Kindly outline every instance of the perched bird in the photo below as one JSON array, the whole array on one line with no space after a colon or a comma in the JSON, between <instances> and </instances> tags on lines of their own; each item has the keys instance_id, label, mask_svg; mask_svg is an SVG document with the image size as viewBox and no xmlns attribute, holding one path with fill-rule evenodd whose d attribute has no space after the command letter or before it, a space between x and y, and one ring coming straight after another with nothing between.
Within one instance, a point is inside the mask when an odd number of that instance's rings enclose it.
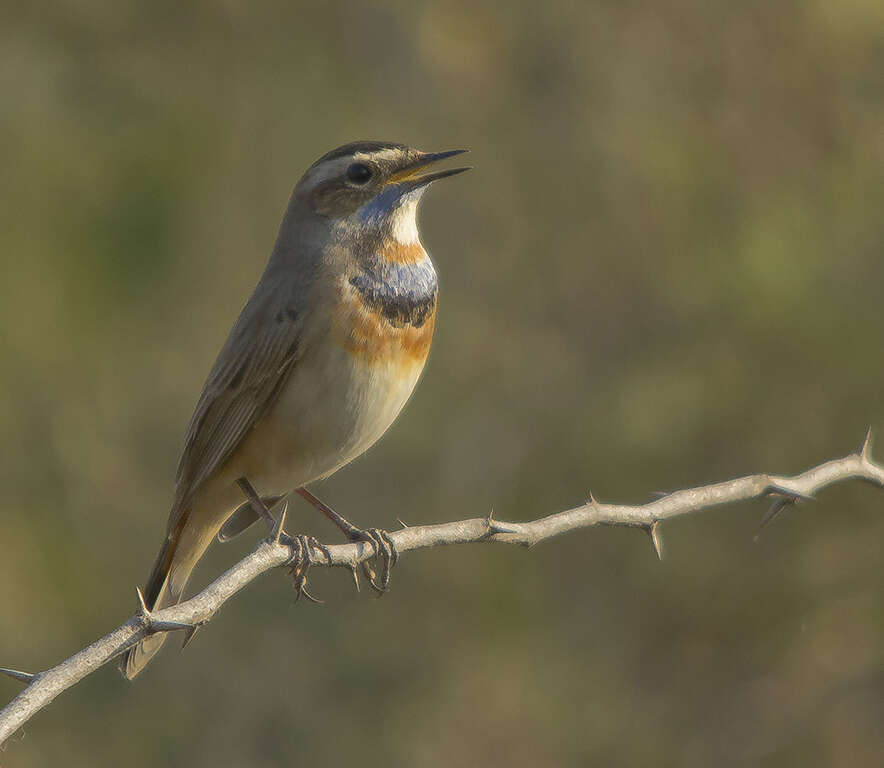
<instances>
[{"instance_id":1,"label":"perched bird","mask_svg":"<svg viewBox=\"0 0 884 768\"><path fill-rule=\"evenodd\" d=\"M411 394L427 359L434 328L438 276L419 238L416 217L419 200L431 182L469 169L457 168L423 173L426 166L467 150L427 153L396 143L365 141L344 145L318 159L295 186L266 269L233 327L208 376L186 434L165 539L143 593L150 611L179 602L191 571L227 520L221 539L236 534L258 518L263 502L271 505L295 490L335 517L303 487L329 475L367 450L392 424ZM141 671L160 647L166 635L157 633L126 652L121 668L130 680ZM363 538L381 548L386 543L381 531L365 532L338 518L339 525L354 539Z\"/></svg>"}]
</instances>

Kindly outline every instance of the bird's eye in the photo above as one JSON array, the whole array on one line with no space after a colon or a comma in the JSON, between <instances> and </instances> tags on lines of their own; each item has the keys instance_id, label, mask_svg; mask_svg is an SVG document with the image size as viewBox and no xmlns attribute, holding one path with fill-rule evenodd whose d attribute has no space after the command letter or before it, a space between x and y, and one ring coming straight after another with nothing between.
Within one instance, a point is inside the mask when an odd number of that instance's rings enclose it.
<instances>
[{"instance_id":1,"label":"bird's eye","mask_svg":"<svg viewBox=\"0 0 884 768\"><path fill-rule=\"evenodd\" d=\"M364 185L372 178L372 171L367 165L360 163L354 163L349 166L346 173L348 180L353 183L359 185Z\"/></svg>"}]
</instances>

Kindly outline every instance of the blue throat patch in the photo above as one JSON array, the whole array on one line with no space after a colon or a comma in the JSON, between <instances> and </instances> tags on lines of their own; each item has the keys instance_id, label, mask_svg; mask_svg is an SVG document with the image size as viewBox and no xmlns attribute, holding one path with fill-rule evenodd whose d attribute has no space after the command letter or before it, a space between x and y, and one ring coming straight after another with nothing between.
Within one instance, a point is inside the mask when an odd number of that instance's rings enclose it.
<instances>
[{"instance_id":1,"label":"blue throat patch","mask_svg":"<svg viewBox=\"0 0 884 768\"><path fill-rule=\"evenodd\" d=\"M358 212L360 218L364 224L377 227L389 223L397 208L409 201L413 195L421 196L422 190L405 191L400 185L394 184L387 187L379 194L363 205Z\"/></svg>"},{"instance_id":2,"label":"blue throat patch","mask_svg":"<svg viewBox=\"0 0 884 768\"><path fill-rule=\"evenodd\" d=\"M414 264L399 264L390 262L374 254L371 259L361 263L358 273L351 276L349 282L357 289L366 305L379 312L393 325L399 327L407 325L421 327L434 310L436 305L438 283L436 273L429 258Z\"/></svg>"}]
</instances>

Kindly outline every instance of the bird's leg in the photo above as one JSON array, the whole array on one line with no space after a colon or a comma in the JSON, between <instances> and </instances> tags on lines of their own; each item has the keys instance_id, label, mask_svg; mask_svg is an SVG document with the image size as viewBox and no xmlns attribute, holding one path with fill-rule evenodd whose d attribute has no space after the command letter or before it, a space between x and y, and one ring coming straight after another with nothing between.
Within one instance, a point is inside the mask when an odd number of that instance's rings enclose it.
<instances>
[{"instance_id":1,"label":"bird's leg","mask_svg":"<svg viewBox=\"0 0 884 768\"><path fill-rule=\"evenodd\" d=\"M271 530L271 536L276 543L284 543L291 547L294 555L288 562L296 591L296 602L302 595L315 604L323 602L311 595L307 589L307 574L311 566L315 561L314 549L320 551L330 563L331 556L327 548L313 537L303 534L292 537L285 533L284 528L287 509L287 504L283 506L279 519L275 520L266 505L247 478L241 477L237 482L257 515L264 518Z\"/></svg>"},{"instance_id":2,"label":"bird's leg","mask_svg":"<svg viewBox=\"0 0 884 768\"><path fill-rule=\"evenodd\" d=\"M378 560L383 560L383 568L379 579L367 560L362 562L362 566L365 574L371 585L379 594L383 594L388 588L392 569L398 561L399 555L394 543L388 532L377 528L362 529L356 526L340 515L319 499L307 489L302 487L295 491L330 520L347 536L350 541L357 542L361 541L369 543L373 550L373 557ZM353 572L357 587L356 572L354 567Z\"/></svg>"},{"instance_id":3,"label":"bird's leg","mask_svg":"<svg viewBox=\"0 0 884 768\"><path fill-rule=\"evenodd\" d=\"M249 502L252 509L259 518L263 518L272 531L276 526L277 521L270 512L267 506L247 478L243 476L238 479L237 483Z\"/></svg>"}]
</instances>

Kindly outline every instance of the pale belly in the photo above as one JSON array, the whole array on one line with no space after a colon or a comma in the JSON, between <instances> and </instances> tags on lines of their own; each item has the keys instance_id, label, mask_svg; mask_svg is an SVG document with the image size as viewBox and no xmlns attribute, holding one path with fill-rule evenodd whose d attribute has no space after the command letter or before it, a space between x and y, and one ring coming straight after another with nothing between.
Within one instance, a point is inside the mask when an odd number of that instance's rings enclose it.
<instances>
[{"instance_id":1,"label":"pale belly","mask_svg":"<svg viewBox=\"0 0 884 768\"><path fill-rule=\"evenodd\" d=\"M394 355L384 358L371 360L335 343L320 344L321 351L305 355L295 366L276 403L246 438L236 456L234 474L247 476L261 494L286 494L297 488L329 475L364 452L379 439L395 420L413 391L423 368L426 356Z\"/></svg>"}]
</instances>

